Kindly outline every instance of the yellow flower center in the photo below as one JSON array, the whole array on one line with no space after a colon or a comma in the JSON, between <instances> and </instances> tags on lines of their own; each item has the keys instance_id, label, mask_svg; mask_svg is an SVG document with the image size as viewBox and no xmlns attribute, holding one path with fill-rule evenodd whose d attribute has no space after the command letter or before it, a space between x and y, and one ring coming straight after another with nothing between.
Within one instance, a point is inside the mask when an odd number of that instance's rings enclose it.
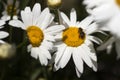
<instances>
[{"instance_id":1,"label":"yellow flower center","mask_svg":"<svg viewBox=\"0 0 120 80\"><path fill-rule=\"evenodd\" d=\"M120 6L120 0L116 0L117 5Z\"/></svg>"},{"instance_id":2,"label":"yellow flower center","mask_svg":"<svg viewBox=\"0 0 120 80\"><path fill-rule=\"evenodd\" d=\"M85 39L85 34L81 28L74 27L70 27L65 30L64 31L62 35L62 39L64 43L68 46L75 47L77 47L84 43Z\"/></svg>"},{"instance_id":3,"label":"yellow flower center","mask_svg":"<svg viewBox=\"0 0 120 80\"><path fill-rule=\"evenodd\" d=\"M40 45L44 38L44 35L42 31L39 27L35 26L29 26L27 29L27 34L31 44L32 44L33 47L38 47Z\"/></svg>"},{"instance_id":4,"label":"yellow flower center","mask_svg":"<svg viewBox=\"0 0 120 80\"><path fill-rule=\"evenodd\" d=\"M14 15L18 14L17 13L16 14L17 10L14 6L14 9L13 6L14 5L8 5L7 8L7 14L9 15L13 14ZM12 11L12 7L13 9L13 13Z\"/></svg>"}]
</instances>

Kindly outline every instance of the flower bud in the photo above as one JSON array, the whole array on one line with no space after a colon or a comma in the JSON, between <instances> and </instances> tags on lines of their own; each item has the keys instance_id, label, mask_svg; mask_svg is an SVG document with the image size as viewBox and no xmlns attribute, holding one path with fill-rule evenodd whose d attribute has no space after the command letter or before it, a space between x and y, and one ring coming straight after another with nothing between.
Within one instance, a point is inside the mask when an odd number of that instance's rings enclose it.
<instances>
[{"instance_id":1,"label":"flower bud","mask_svg":"<svg viewBox=\"0 0 120 80\"><path fill-rule=\"evenodd\" d=\"M4 44L0 44L0 58L3 59L9 58L13 56L14 55L16 50L14 45L13 45L6 43L2 43Z\"/></svg>"},{"instance_id":2,"label":"flower bud","mask_svg":"<svg viewBox=\"0 0 120 80\"><path fill-rule=\"evenodd\" d=\"M52 9L56 9L60 8L61 4L62 4L62 0L47 0L47 5Z\"/></svg>"}]
</instances>

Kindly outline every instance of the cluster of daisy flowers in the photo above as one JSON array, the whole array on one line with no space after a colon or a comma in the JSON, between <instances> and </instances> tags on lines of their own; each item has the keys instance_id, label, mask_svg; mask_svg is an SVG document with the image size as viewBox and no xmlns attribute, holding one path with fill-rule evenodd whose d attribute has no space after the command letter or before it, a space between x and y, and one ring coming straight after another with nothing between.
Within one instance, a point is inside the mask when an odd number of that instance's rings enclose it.
<instances>
[{"instance_id":1,"label":"cluster of daisy flowers","mask_svg":"<svg viewBox=\"0 0 120 80\"><path fill-rule=\"evenodd\" d=\"M17 16L19 10L17 10L19 3L17 2L15 6L17 7L13 8L11 1L12 0L8 0L8 5L9 6L5 7L5 11L4 11L0 21L0 28L3 28L4 22L9 20L9 25L19 28L23 29L26 33L26 37L27 37L29 41L29 45L27 46L27 50L31 55L34 59L39 59L41 65L47 66L50 62L54 62L54 68L56 71L65 67L72 58L75 65L75 68L77 76L80 77L84 70L84 63L86 64L95 71L97 71L97 60L96 51L95 51L93 42L99 44L101 43L101 39L91 34L98 32L104 33L100 30L105 30L110 31L114 35L111 40L110 38L109 42L103 44L102 47L103 48L109 47L115 40L116 42L116 49L119 53L120 52L119 45L120 44L119 39L119 22L119 13L120 1L118 0L94 0L96 1L88 0L84 0L83 4L87 5L86 8L88 12L90 15L81 21L77 21L77 15L76 10L72 7L70 14L70 18L63 12L58 10L59 22L54 22L55 15L51 13L49 8L48 7L41 11L41 5L38 3L35 4L32 9L30 7L26 7L25 9L20 11L20 21ZM9 34L7 32L1 31L0 32L0 39L6 38ZM55 8L58 7L62 3L57 3L57 5L52 2ZM7 43L1 40L0 41L1 45ZM53 50L56 49L54 53L53 56L51 51ZM51 3L49 0L48 4L49 4L48 6L52 7L50 4ZM111 8L115 8L114 11L111 12ZM100 26L104 26L100 28L97 27ZM12 19L11 17L12 14Z\"/></svg>"},{"instance_id":2,"label":"cluster of daisy flowers","mask_svg":"<svg viewBox=\"0 0 120 80\"><path fill-rule=\"evenodd\" d=\"M90 15L94 17L94 21L96 21L99 26L101 26L100 28L106 31L110 31L112 35L112 36L107 42L102 45L101 45L99 49L101 50L106 49L107 46L108 52L111 50L112 46L112 45L115 41L117 56L119 60L120 56L120 46L119 48L120 44L120 26L119 28L120 24L119 22L120 16L120 0L84 0L83 4L87 5L86 6L86 9Z\"/></svg>"}]
</instances>

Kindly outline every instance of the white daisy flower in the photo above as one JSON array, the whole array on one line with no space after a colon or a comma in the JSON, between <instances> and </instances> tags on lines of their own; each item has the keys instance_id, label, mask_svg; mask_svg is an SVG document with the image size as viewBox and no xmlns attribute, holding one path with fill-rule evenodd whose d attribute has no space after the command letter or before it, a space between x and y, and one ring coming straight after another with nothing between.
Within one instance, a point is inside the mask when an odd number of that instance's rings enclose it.
<instances>
[{"instance_id":1,"label":"white daisy flower","mask_svg":"<svg viewBox=\"0 0 120 80\"><path fill-rule=\"evenodd\" d=\"M64 68L70 59L72 55L73 60L75 64L75 66L76 72L78 77L80 77L83 72L83 62L84 62L91 68L95 71L97 71L97 59L93 45L91 41L93 41L99 43L101 43L98 41L100 41L99 39L91 35L90 34L97 31L97 25L93 22L93 18L90 16L86 18L80 22L77 22L77 18L76 11L73 9L72 8L70 15L70 21L69 18L62 12L61 11L60 15L63 20L63 24L66 28L66 29L55 36L56 40L60 42L55 43L58 50L57 51L55 54L55 62L54 66L57 71L60 68Z\"/></svg>"},{"instance_id":2,"label":"white daisy flower","mask_svg":"<svg viewBox=\"0 0 120 80\"><path fill-rule=\"evenodd\" d=\"M95 21L97 21L97 22L100 26L104 26L103 27L108 29L113 35L114 36L114 40L115 41L111 40L112 38L106 42L105 44L101 45L99 49L102 50L102 49L106 49L106 47L108 48L108 52L109 52L109 48L113 47L112 46L112 43L115 42L116 46L116 50L118 59L120 58L120 51L117 49L119 49L119 45L117 44L120 44L119 37L120 39L120 28L119 24L120 26L119 20L120 22L120 0L84 0L84 1L83 3L87 5L86 7L88 12L93 16L94 16Z\"/></svg>"},{"instance_id":3,"label":"white daisy flower","mask_svg":"<svg viewBox=\"0 0 120 80\"><path fill-rule=\"evenodd\" d=\"M10 20L12 12L13 2L13 0L7 0L7 4L4 3L5 10L2 12L3 17L2 15L1 19L6 21ZM19 8L19 1L17 0L13 11L13 19L18 19L18 15L17 17L19 11L18 6Z\"/></svg>"},{"instance_id":4,"label":"white daisy flower","mask_svg":"<svg viewBox=\"0 0 120 80\"><path fill-rule=\"evenodd\" d=\"M54 35L58 33L60 31L64 29L64 26L58 25L50 26L50 25L52 22L54 18L54 17L50 12L48 8L45 8L41 13L41 7L39 3L36 3L33 8L31 12L31 10L30 7L26 7L25 10L21 11L22 22L19 20L11 20L9 23L10 25L15 26L19 28L23 28L21 29L26 30L28 38L29 38L30 44L28 47L28 51L31 52L31 56L37 59L38 57L39 59L41 64L43 65L47 65L48 63L48 59L51 59L51 56L49 50L52 49L53 43L51 43L55 41L54 39Z\"/></svg>"},{"instance_id":5,"label":"white daisy flower","mask_svg":"<svg viewBox=\"0 0 120 80\"><path fill-rule=\"evenodd\" d=\"M82 2L88 6L86 7L88 12L92 15L94 16L95 20L99 23L104 24L113 34L118 36L119 38L120 36L120 26L119 28L120 22L119 24L120 16L120 0L84 0L84 2Z\"/></svg>"},{"instance_id":6,"label":"white daisy flower","mask_svg":"<svg viewBox=\"0 0 120 80\"><path fill-rule=\"evenodd\" d=\"M5 43L2 39L6 38L6 36L7 38L9 34L8 33L4 31L0 31L0 43ZM4 26L5 22L4 20L0 20L0 29L4 27L3 24Z\"/></svg>"}]
</instances>

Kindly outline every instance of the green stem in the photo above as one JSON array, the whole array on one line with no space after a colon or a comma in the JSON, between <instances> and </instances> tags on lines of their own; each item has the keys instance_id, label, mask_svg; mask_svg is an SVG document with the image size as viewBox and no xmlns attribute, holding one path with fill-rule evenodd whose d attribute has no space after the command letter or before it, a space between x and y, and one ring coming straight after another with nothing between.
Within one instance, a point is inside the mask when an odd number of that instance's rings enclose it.
<instances>
[{"instance_id":1,"label":"green stem","mask_svg":"<svg viewBox=\"0 0 120 80\"><path fill-rule=\"evenodd\" d=\"M60 18L59 13L59 9L54 9L56 10L53 10L56 17L55 17L57 22L58 22L59 25L60 23Z\"/></svg>"},{"instance_id":2,"label":"green stem","mask_svg":"<svg viewBox=\"0 0 120 80\"><path fill-rule=\"evenodd\" d=\"M23 44L20 46L23 46L22 48L22 52L24 55L26 48L26 44L27 40L26 36L26 32L24 32L23 35ZM24 46L23 45L24 43Z\"/></svg>"},{"instance_id":3,"label":"green stem","mask_svg":"<svg viewBox=\"0 0 120 80\"><path fill-rule=\"evenodd\" d=\"M12 20L14 15L14 9L16 2L16 0L13 1L13 2L11 15L10 18L10 20ZM9 30L9 36L10 34L9 38L9 42L12 42L12 36L13 28L11 26Z\"/></svg>"},{"instance_id":4,"label":"green stem","mask_svg":"<svg viewBox=\"0 0 120 80\"><path fill-rule=\"evenodd\" d=\"M16 47L19 48L20 48L26 44L27 40L25 40Z\"/></svg>"},{"instance_id":5,"label":"green stem","mask_svg":"<svg viewBox=\"0 0 120 80\"><path fill-rule=\"evenodd\" d=\"M43 74L46 80L50 79L48 77L48 75L47 68L44 66L40 67L42 68Z\"/></svg>"},{"instance_id":6,"label":"green stem","mask_svg":"<svg viewBox=\"0 0 120 80\"><path fill-rule=\"evenodd\" d=\"M60 19L59 13L59 9L57 9L57 11L58 23L61 24Z\"/></svg>"}]
</instances>

